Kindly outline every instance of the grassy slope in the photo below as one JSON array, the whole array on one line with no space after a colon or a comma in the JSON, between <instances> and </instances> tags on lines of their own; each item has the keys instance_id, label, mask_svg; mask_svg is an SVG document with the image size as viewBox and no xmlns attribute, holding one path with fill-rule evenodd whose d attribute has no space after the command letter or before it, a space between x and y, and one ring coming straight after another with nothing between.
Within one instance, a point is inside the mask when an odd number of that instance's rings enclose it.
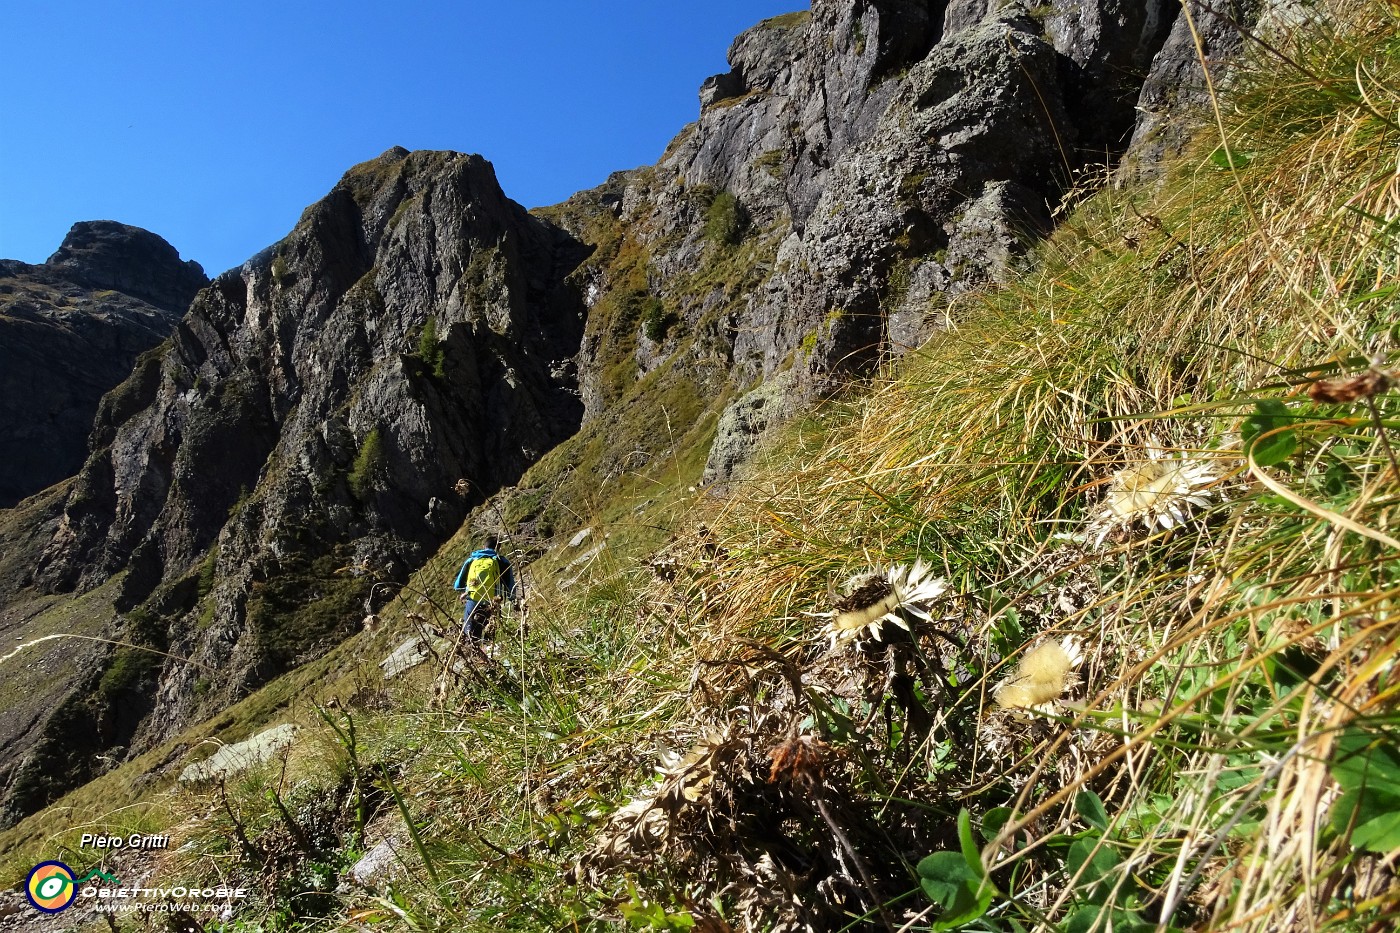
<instances>
[{"instance_id":1,"label":"grassy slope","mask_svg":"<svg viewBox=\"0 0 1400 933\"><path fill-rule=\"evenodd\" d=\"M1140 918L1292 929L1306 922L1359 927L1395 912L1394 880L1371 853L1395 845L1394 824L1372 823L1362 846L1346 838L1353 797L1336 807L1334 777L1357 794L1336 749L1373 738L1393 745L1393 622L1387 617L1397 555L1389 534L1396 478L1387 438L1396 405L1389 394L1345 404L1315 404L1304 391L1318 376L1365 372L1369 355L1390 349L1396 317L1393 162L1395 91L1378 76L1395 74L1394 20L1372 11L1358 18L1362 35L1316 40L1298 60L1307 74L1272 63L1238 98L1227 132L1243 166L1233 173L1212 138L1158 191L1103 192L1083 206L1023 283L962 310L957 328L932 342L895 378L812 442L778 455L727 513L734 568L714 617L795 646L811 636L800 610L829 608L828 584L868 564L933 561L951 585L940 626L966 647L925 632L920 647L943 660L944 684L891 717L888 682L840 683L806 647L799 665L811 705L833 695L888 725L883 736L815 716L846 781L868 787L867 803L919 800L948 833L963 806L985 830L998 928L1105 917L1112 903L1120 928ZM1150 447L1210 462L1212 508L1172 534L1135 522L1094 522L1116 475L1150 458ZM993 707L989 694L1026 646L1076 633L1087 650L1062 728ZM872 838L868 858L918 860L918 846ZM1278 429L1260 444L1267 468L1244 462L1237 433ZM1388 806L1375 788L1360 793L1359 823ZM921 743L901 751L897 728L929 730ZM1107 803L1108 831L1094 828L1092 797ZM1101 848L1083 871L1090 841ZM1387 758L1383 780L1400 777Z\"/></svg>"},{"instance_id":2,"label":"grassy slope","mask_svg":"<svg viewBox=\"0 0 1400 933\"><path fill-rule=\"evenodd\" d=\"M644 563L616 560L595 568L588 591L539 592L525 627L507 618L500 662L479 662L461 679L428 670L358 702L346 684L330 741L301 750L320 772L287 790L293 819L268 803L267 784L245 783L222 812L194 794L169 800L200 856L179 870L264 879L267 896L239 929L335 926L348 917L411 929L764 929L783 919L815 929L930 928L959 914L970 929L1134 929L1163 918L1176 928L1367 929L1393 924L1400 900L1385 854L1399 841L1400 763L1394 757L1395 469L1389 438L1400 417L1394 395L1373 378L1351 402L1314 401L1316 379L1366 373L1369 356L1389 351L1396 323L1395 170L1395 21L1376 4L1351 18L1353 33L1312 42L1288 68L1271 61L1257 90L1244 83L1226 122L1237 170L1206 140L1158 190L1103 191L1083 204L1022 282L954 309L955 324L869 394L812 414L720 504L673 489L643 508L641 521L682 532ZM913 635L830 646L821 629L833 586L864 567L931 561L949 590ZM1085 653L1050 714L997 708L995 690L1033 647L1071 635ZM1207 463L1206 505L1170 531L1151 520L1173 495L1129 480L1164 476L1153 451ZM389 888L336 897L328 880L394 827L406 867ZM392 633L450 613L418 596L438 593L467 539L464 533L384 615Z\"/></svg>"},{"instance_id":3,"label":"grassy slope","mask_svg":"<svg viewBox=\"0 0 1400 933\"><path fill-rule=\"evenodd\" d=\"M277 680L220 714L82 787L0 835L0 875L6 883L19 881L39 857L65 858L78 870L86 870L91 854L76 850L76 841L82 832L105 831L116 833L167 831L181 819L181 799L174 780L187 764L204 759L222 745L238 742L277 722L315 723L314 705L338 696L351 696L376 683L378 671L360 659L386 647L382 641L367 649L365 636L355 636L322 657Z\"/></svg>"}]
</instances>

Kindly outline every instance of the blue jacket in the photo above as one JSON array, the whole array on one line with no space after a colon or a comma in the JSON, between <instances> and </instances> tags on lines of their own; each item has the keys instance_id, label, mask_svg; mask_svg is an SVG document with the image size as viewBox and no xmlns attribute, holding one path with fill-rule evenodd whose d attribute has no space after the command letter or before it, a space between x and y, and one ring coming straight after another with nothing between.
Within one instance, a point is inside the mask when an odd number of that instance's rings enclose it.
<instances>
[{"instance_id":1,"label":"blue jacket","mask_svg":"<svg viewBox=\"0 0 1400 933\"><path fill-rule=\"evenodd\" d=\"M454 583L454 590L460 590L464 588L464 580L469 567L474 560L484 557L494 558L498 563L500 575L497 585L496 598L504 597L512 600L516 598L516 583L513 572L512 566L509 560L491 548L484 548L473 552L466 558L461 567Z\"/></svg>"}]
</instances>

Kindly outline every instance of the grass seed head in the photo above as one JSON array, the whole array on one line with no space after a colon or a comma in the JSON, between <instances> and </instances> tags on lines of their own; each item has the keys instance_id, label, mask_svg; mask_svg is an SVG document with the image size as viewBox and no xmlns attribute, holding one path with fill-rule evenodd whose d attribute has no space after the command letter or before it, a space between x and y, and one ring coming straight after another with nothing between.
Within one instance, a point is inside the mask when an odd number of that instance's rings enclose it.
<instances>
[{"instance_id":1,"label":"grass seed head","mask_svg":"<svg viewBox=\"0 0 1400 933\"><path fill-rule=\"evenodd\" d=\"M1308 395L1314 402L1333 404L1348 403L1377 395L1389 389L1393 383L1393 379L1387 374L1376 370L1370 370L1364 373L1343 378L1317 381L1308 386Z\"/></svg>"}]
</instances>

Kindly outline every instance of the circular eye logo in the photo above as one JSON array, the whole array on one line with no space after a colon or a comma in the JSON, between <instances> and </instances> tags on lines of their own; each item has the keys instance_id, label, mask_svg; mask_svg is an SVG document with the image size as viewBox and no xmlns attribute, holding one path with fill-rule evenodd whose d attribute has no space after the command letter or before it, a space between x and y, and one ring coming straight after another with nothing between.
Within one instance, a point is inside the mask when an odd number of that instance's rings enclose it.
<instances>
[{"instance_id":1,"label":"circular eye logo","mask_svg":"<svg viewBox=\"0 0 1400 933\"><path fill-rule=\"evenodd\" d=\"M72 870L65 864L58 861L48 861L36 865L28 875L25 890L26 895L31 904L39 910L50 913L56 913L68 907L76 897L77 888Z\"/></svg>"}]
</instances>

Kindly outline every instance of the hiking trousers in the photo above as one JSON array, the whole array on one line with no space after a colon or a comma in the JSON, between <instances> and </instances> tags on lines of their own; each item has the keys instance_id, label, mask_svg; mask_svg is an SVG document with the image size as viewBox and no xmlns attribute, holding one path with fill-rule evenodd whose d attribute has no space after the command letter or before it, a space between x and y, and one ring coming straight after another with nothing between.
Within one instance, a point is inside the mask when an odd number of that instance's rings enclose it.
<instances>
[{"instance_id":1,"label":"hiking trousers","mask_svg":"<svg viewBox=\"0 0 1400 933\"><path fill-rule=\"evenodd\" d=\"M490 613L490 600L479 601L468 598L464 600L463 634L466 639L476 642L483 641L484 628Z\"/></svg>"}]
</instances>

